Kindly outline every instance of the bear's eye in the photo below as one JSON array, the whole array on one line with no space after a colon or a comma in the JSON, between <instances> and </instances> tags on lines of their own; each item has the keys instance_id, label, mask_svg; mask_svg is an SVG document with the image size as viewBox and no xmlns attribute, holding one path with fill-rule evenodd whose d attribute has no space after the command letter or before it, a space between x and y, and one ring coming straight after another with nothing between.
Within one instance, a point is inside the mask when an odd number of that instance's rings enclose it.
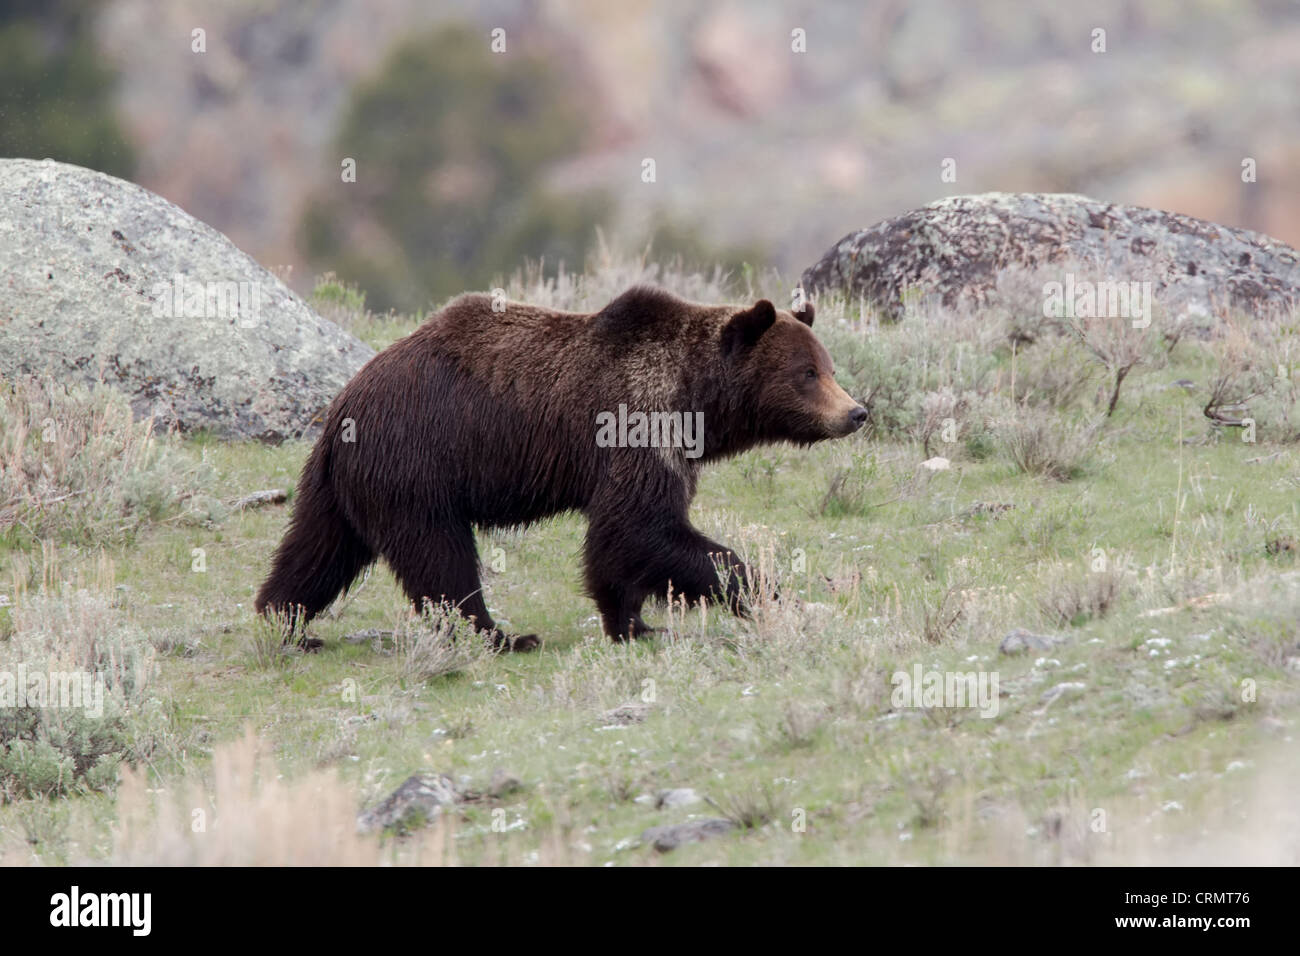
<instances>
[{"instance_id":1,"label":"bear's eye","mask_svg":"<svg viewBox=\"0 0 1300 956\"><path fill-rule=\"evenodd\" d=\"M805 373L805 379L815 379L817 376L817 372L815 368L809 367Z\"/></svg>"}]
</instances>

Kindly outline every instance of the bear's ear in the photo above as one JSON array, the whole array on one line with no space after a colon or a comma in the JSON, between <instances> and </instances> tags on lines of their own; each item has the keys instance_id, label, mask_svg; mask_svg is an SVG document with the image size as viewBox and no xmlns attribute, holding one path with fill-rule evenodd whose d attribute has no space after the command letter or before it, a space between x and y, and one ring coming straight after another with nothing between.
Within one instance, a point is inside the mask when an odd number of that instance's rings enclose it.
<instances>
[{"instance_id":1,"label":"bear's ear","mask_svg":"<svg viewBox=\"0 0 1300 956\"><path fill-rule=\"evenodd\" d=\"M722 346L724 354L731 355L755 345L763 334L775 323L777 317L775 307L769 300L761 299L751 309L738 313L731 318L723 329L722 338Z\"/></svg>"},{"instance_id":2,"label":"bear's ear","mask_svg":"<svg viewBox=\"0 0 1300 956\"><path fill-rule=\"evenodd\" d=\"M798 320L810 327L814 324L815 308L812 300L804 300L802 311L798 310L792 312L793 316Z\"/></svg>"}]
</instances>

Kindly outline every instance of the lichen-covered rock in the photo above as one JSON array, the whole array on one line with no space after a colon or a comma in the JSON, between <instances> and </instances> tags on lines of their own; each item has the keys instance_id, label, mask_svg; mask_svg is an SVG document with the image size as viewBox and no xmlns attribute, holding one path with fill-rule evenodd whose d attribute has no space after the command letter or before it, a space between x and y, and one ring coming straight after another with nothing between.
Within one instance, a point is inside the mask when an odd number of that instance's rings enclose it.
<instances>
[{"instance_id":1,"label":"lichen-covered rock","mask_svg":"<svg viewBox=\"0 0 1300 956\"><path fill-rule=\"evenodd\" d=\"M864 297L892 319L902 315L908 290L921 297L937 296L947 308L980 307L989 301L1002 271L1014 267L1030 270L1078 263L1125 281L1150 281L1156 302L1199 305L1207 314L1224 306L1249 312L1294 308L1300 301L1300 257L1292 247L1270 237L1169 212L1097 201L1078 194L990 194L950 197L845 236L801 276L806 292L841 291Z\"/></svg>"},{"instance_id":2,"label":"lichen-covered rock","mask_svg":"<svg viewBox=\"0 0 1300 956\"><path fill-rule=\"evenodd\" d=\"M999 646L999 653L1006 655L1014 655L1030 651L1037 651L1042 652L1049 651L1062 644L1067 643L1065 639L1057 636L1036 634L1022 628L1015 628L1005 636Z\"/></svg>"},{"instance_id":3,"label":"lichen-covered rock","mask_svg":"<svg viewBox=\"0 0 1300 956\"><path fill-rule=\"evenodd\" d=\"M287 287L219 233L142 187L84 168L47 160L0 159L0 376L49 373L59 379L102 380L129 395L135 415L184 429L207 428L222 436L277 440L302 434L374 351L314 312Z\"/></svg>"},{"instance_id":4,"label":"lichen-covered rock","mask_svg":"<svg viewBox=\"0 0 1300 956\"><path fill-rule=\"evenodd\" d=\"M454 781L447 775L427 772L413 775L405 780L397 789L374 807L359 814L357 818L357 832L367 833L380 831L390 828L408 829L415 828L440 816L444 809L456 806L460 797Z\"/></svg>"},{"instance_id":5,"label":"lichen-covered rock","mask_svg":"<svg viewBox=\"0 0 1300 956\"><path fill-rule=\"evenodd\" d=\"M736 824L729 819L721 818L703 818L682 823L648 828L641 835L639 839L641 844L649 844L662 853L670 852L687 843L699 842L725 835L736 829Z\"/></svg>"}]
</instances>

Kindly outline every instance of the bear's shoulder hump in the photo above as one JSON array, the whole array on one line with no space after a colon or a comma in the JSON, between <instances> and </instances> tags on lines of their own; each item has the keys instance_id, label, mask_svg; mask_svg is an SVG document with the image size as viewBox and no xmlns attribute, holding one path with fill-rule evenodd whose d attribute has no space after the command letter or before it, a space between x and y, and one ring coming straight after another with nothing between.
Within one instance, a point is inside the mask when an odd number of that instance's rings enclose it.
<instances>
[{"instance_id":1,"label":"bear's shoulder hump","mask_svg":"<svg viewBox=\"0 0 1300 956\"><path fill-rule=\"evenodd\" d=\"M661 288L649 285L638 285L630 288L612 300L590 319L593 329L616 335L625 335L665 323L679 323L700 308Z\"/></svg>"}]
</instances>

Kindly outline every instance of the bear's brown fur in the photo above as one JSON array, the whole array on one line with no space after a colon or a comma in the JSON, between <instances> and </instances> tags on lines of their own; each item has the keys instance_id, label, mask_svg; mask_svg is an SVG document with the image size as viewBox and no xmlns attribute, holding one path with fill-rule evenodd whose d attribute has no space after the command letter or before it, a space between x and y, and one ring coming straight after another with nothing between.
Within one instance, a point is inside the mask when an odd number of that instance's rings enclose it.
<instances>
[{"instance_id":1,"label":"bear's brown fur","mask_svg":"<svg viewBox=\"0 0 1300 956\"><path fill-rule=\"evenodd\" d=\"M725 600L741 614L748 572L733 552L690 526L688 512L702 464L770 441L806 444L851 433L866 419L866 411L834 382L830 356L811 331L813 309L792 315L763 300L749 308L692 304L658 289L637 286L589 316L494 300L484 295L464 295L370 361L335 399L299 482L293 517L255 607L302 624L325 608L378 556L384 557L413 602L449 600L499 642L518 650L537 646L533 634L511 639L497 632L482 597L474 529L521 525L564 511L581 511L589 521L585 547L586 584L608 634L619 640L649 632L640 612L646 597L666 594ZM601 447L596 427L622 405L631 412L703 413L702 448Z\"/></svg>"}]
</instances>

